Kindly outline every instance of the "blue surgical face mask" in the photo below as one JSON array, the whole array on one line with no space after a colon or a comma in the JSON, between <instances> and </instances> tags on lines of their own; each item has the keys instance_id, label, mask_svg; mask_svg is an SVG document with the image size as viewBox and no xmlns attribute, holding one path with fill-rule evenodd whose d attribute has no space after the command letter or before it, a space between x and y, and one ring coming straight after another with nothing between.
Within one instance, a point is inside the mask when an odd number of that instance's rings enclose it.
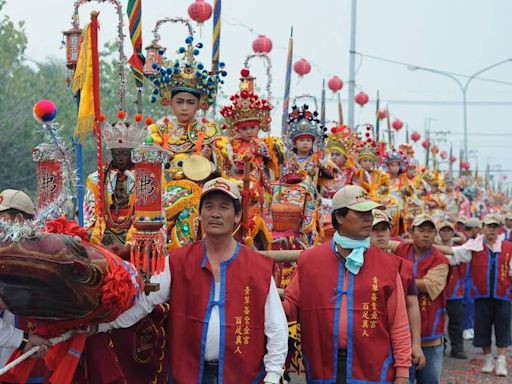
<instances>
[{"instance_id":1,"label":"blue surgical face mask","mask_svg":"<svg viewBox=\"0 0 512 384\"><path fill-rule=\"evenodd\" d=\"M352 249L352 251L347 257L345 262L345 266L352 274L357 275L360 269L364 263L364 253L370 246L370 237L360 240L356 240L352 239L342 236L337 232L335 232L333 239L336 244L345 249Z\"/></svg>"}]
</instances>

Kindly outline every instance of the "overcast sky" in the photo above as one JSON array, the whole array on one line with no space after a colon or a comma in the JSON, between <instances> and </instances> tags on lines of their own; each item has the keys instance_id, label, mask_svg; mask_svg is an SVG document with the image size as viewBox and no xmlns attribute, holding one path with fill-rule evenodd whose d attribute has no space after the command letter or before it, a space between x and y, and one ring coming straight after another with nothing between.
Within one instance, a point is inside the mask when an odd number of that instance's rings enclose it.
<instances>
[{"instance_id":1,"label":"overcast sky","mask_svg":"<svg viewBox=\"0 0 512 384\"><path fill-rule=\"evenodd\" d=\"M512 29L512 0L359 0L357 12L357 51L390 60L462 74L470 75L487 66L512 57L511 43ZM321 80L336 74L347 83L348 77L351 0L223 0L221 59L226 62L229 74L223 91L230 94L238 87L238 75L246 55L251 53L251 43L258 34L264 34L273 40L274 48L270 55L272 60L273 95L281 101L284 90L286 51L290 27L294 26L295 60L304 57L314 65L311 73L300 79L295 75L292 81L292 95L308 93L320 96ZM441 147L448 149L451 141L457 157L463 141L462 104L456 104L463 98L454 80L431 73L408 70L407 65L398 65L365 57L358 60L357 89L366 91L374 100L378 89L383 103L388 101L391 114L407 123L410 131L418 130L423 136L426 118L432 118L432 130L452 132ZM482 77L507 82L511 85L476 80L468 89L469 102L488 102L468 106L469 149L477 150L480 171L489 161L494 168L512 169L512 133L510 121L512 116L512 61L487 72ZM60 48L63 30L70 28L73 0L8 0L4 12L15 20L25 20L29 42L27 56L34 60L44 60L49 57L64 58L64 50ZM156 20L168 16L187 16L187 7L193 0L143 0L143 32L144 46L149 43ZM100 9L100 43L115 39L117 18L111 5L92 3L80 7L81 26L88 22L90 9ZM167 24L162 27L162 44L173 53L187 35L183 27ZM356 123L374 122L375 105L355 106ZM202 40L205 44L201 58L207 64L211 59L210 49L212 25L211 19L202 28ZM264 88L264 70L262 64L254 62L251 68L258 78L260 88ZM327 119L337 119L337 111L334 103L327 105ZM281 103L274 112L274 131L279 132ZM341 92L342 98L347 98L348 89L346 85ZM431 101L445 101L451 103L438 105ZM423 158L423 150L418 146L419 157ZM127 38L127 56L131 52ZM403 141L403 131L397 141ZM405 99L416 103L403 103ZM345 116L348 109L344 103Z\"/></svg>"}]
</instances>

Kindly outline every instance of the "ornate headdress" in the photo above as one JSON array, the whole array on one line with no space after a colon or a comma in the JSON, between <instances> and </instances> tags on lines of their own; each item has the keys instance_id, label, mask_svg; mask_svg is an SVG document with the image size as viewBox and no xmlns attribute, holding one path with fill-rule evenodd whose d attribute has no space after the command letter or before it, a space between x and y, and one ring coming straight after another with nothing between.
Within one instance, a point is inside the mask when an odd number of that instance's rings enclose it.
<instances>
[{"instance_id":1,"label":"ornate headdress","mask_svg":"<svg viewBox=\"0 0 512 384\"><path fill-rule=\"evenodd\" d=\"M122 148L126 149L131 148L129 149L135 148L144 143L145 139L148 134L145 124L142 121L142 116L138 114L135 115L134 122L126 122L126 114L123 110L118 113L118 122L112 125L107 122L104 123L103 132L103 139L107 149L118 149Z\"/></svg>"},{"instance_id":2,"label":"ornate headdress","mask_svg":"<svg viewBox=\"0 0 512 384\"><path fill-rule=\"evenodd\" d=\"M352 131L351 128L346 125L331 128L331 133L327 135L326 148L331 152L336 151L342 154L346 157L351 156L355 149L357 138Z\"/></svg>"},{"instance_id":3,"label":"ornate headdress","mask_svg":"<svg viewBox=\"0 0 512 384\"><path fill-rule=\"evenodd\" d=\"M165 106L170 104L172 93L181 91L196 94L200 96L200 107L205 110L214 103L216 96L218 85L224 83L221 77L225 77L228 74L224 70L224 63L220 63L216 73L211 73L207 71L202 63L198 62L195 58L199 53L204 44L200 43L193 45L194 36L190 36L185 39L186 47L180 47L178 52L183 54L184 59L166 62L167 67L154 63L153 68L157 70L156 74L148 76L152 80L155 88L151 100L154 104L157 100L157 95L161 96L160 103Z\"/></svg>"},{"instance_id":4,"label":"ornate headdress","mask_svg":"<svg viewBox=\"0 0 512 384\"><path fill-rule=\"evenodd\" d=\"M399 162L400 168L401 170L405 168L407 165L407 159L406 155L402 150L396 151L396 149L392 147L391 151L386 152L383 159L386 164L388 164L394 161L395 161Z\"/></svg>"},{"instance_id":5,"label":"ornate headdress","mask_svg":"<svg viewBox=\"0 0 512 384\"><path fill-rule=\"evenodd\" d=\"M372 128L371 126L367 126L367 131L365 134L365 138L357 143L357 161L364 159L369 159L374 162L379 161L379 151L378 144L371 136L370 132Z\"/></svg>"},{"instance_id":6,"label":"ornate headdress","mask_svg":"<svg viewBox=\"0 0 512 384\"><path fill-rule=\"evenodd\" d=\"M405 154L408 159L414 157L415 153L413 146L410 144L400 144L399 146L399 150Z\"/></svg>"},{"instance_id":7,"label":"ornate headdress","mask_svg":"<svg viewBox=\"0 0 512 384\"><path fill-rule=\"evenodd\" d=\"M240 91L230 97L232 105L223 107L220 112L225 119L225 124L223 128L228 130L231 135L235 135L238 128L249 125L258 125L263 132L269 132L271 120L270 112L273 106L265 99L259 98L254 92L254 77L250 76L249 70L245 68L241 70Z\"/></svg>"},{"instance_id":8,"label":"ornate headdress","mask_svg":"<svg viewBox=\"0 0 512 384\"><path fill-rule=\"evenodd\" d=\"M303 136L308 136L312 137L314 141L319 142L323 140L326 129L320 123L320 121L317 117L319 112L310 112L307 104L305 104L300 108L294 105L287 121L288 128L287 129L287 146L293 149L295 140Z\"/></svg>"}]
</instances>

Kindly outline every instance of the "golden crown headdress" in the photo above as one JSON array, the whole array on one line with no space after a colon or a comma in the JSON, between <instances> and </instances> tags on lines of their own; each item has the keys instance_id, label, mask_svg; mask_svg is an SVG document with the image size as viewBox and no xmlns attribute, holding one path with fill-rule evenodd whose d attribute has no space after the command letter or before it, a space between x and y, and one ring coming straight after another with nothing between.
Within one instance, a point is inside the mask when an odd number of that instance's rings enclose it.
<instances>
[{"instance_id":1,"label":"golden crown headdress","mask_svg":"<svg viewBox=\"0 0 512 384\"><path fill-rule=\"evenodd\" d=\"M250 72L247 68L241 69L240 91L230 97L231 105L223 107L220 112L225 119L224 129L227 129L231 135L236 134L236 130L241 127L251 125L258 125L263 132L268 132L270 128L271 118L270 113L272 106L267 99L260 98L254 92L254 77L250 76Z\"/></svg>"},{"instance_id":2,"label":"golden crown headdress","mask_svg":"<svg viewBox=\"0 0 512 384\"><path fill-rule=\"evenodd\" d=\"M327 135L326 147L331 153L335 151L342 153L346 158L352 155L354 151L357 138L354 134L349 126L345 125L342 125L331 128L331 133Z\"/></svg>"},{"instance_id":3,"label":"golden crown headdress","mask_svg":"<svg viewBox=\"0 0 512 384\"><path fill-rule=\"evenodd\" d=\"M215 102L218 85L225 83L221 78L227 76L224 63L220 63L214 74L207 71L203 64L194 58L199 55L202 43L193 44L194 40L193 36L188 36L185 40L186 46L179 48L178 52L184 55L182 60L169 61L165 66L160 66L156 63L152 63L156 73L149 76L149 79L153 81L154 89L151 101L154 104L157 100L157 96L160 95L160 103L165 106L169 105L171 100L172 94L178 92L189 92L200 96L200 107L205 110Z\"/></svg>"}]
</instances>

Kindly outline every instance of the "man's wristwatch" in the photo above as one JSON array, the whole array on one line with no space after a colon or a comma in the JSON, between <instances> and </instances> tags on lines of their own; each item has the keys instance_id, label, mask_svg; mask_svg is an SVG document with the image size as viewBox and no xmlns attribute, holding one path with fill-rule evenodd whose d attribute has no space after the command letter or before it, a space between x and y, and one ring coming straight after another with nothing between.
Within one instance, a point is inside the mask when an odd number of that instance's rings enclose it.
<instances>
[{"instance_id":1,"label":"man's wristwatch","mask_svg":"<svg viewBox=\"0 0 512 384\"><path fill-rule=\"evenodd\" d=\"M19 350L23 350L27 344L29 340L29 335L27 331L24 331L23 334L22 342L18 348Z\"/></svg>"}]
</instances>

